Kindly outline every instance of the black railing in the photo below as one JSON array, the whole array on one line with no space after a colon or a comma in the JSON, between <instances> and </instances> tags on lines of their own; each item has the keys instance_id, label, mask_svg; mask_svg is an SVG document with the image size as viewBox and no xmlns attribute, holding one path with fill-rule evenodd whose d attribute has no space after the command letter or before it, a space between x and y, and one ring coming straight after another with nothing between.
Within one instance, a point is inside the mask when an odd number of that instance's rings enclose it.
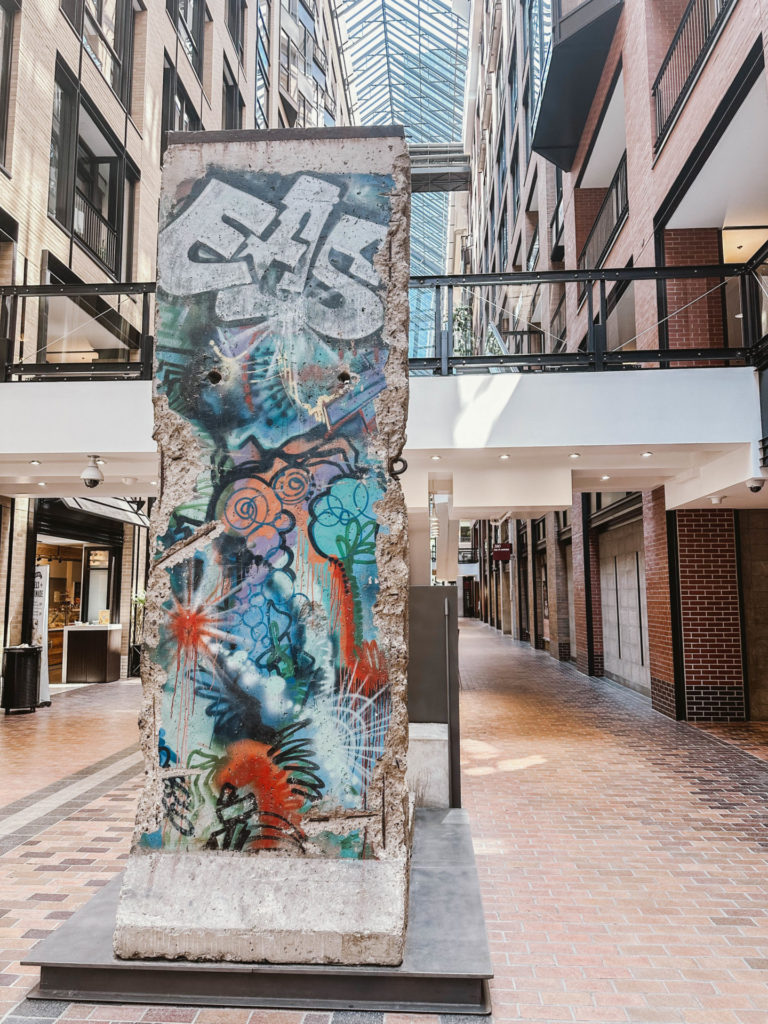
<instances>
[{"instance_id":1,"label":"black railing","mask_svg":"<svg viewBox=\"0 0 768 1024\"><path fill-rule=\"evenodd\" d=\"M118 269L118 235L116 230L103 216L83 193L76 187L74 206L74 233L111 273L116 274Z\"/></svg>"},{"instance_id":2,"label":"black railing","mask_svg":"<svg viewBox=\"0 0 768 1024\"><path fill-rule=\"evenodd\" d=\"M726 18L737 0L690 0L656 78L652 88L656 122L656 149L660 146L669 131L713 45Z\"/></svg>"},{"instance_id":3,"label":"black railing","mask_svg":"<svg viewBox=\"0 0 768 1024\"><path fill-rule=\"evenodd\" d=\"M458 551L458 564L470 564L477 563L479 560L478 548L462 548L460 547Z\"/></svg>"},{"instance_id":4,"label":"black railing","mask_svg":"<svg viewBox=\"0 0 768 1024\"><path fill-rule=\"evenodd\" d=\"M608 268L410 278L411 304L436 310L434 330L428 346L420 345L420 355L409 358L411 375L451 375L471 373L632 370L732 366L756 366L763 357L768 368L768 347L760 345L761 331L759 314L760 290L754 269L740 263L708 266ZM643 327L621 350L607 351L607 326L623 286L633 282L653 282L662 294L666 291L667 306L652 329L658 332L658 347L650 347L649 327ZM722 310L712 308L713 282L724 284L735 277L740 280L738 306L727 311L741 324L741 344L728 346L724 338ZM517 309L514 331L502 332L509 351L489 353L482 325L497 316L500 302ZM687 347L686 335L692 306L699 301L708 304L704 315L711 320L712 344ZM566 298L569 285L584 293L586 300L575 323L567 326L573 345L566 351ZM539 309L549 310L556 297L560 300L544 329L533 320ZM458 326L452 314L454 293L463 313ZM419 290L434 292L430 301L418 298ZM690 325L699 335L701 321ZM665 328L675 326L672 336ZM581 335L582 345L574 344Z\"/></svg>"},{"instance_id":5,"label":"black railing","mask_svg":"<svg viewBox=\"0 0 768 1024\"><path fill-rule=\"evenodd\" d=\"M628 215L628 197L626 155L626 151L620 161L578 260L578 270L597 269L601 267Z\"/></svg>"},{"instance_id":6,"label":"black railing","mask_svg":"<svg viewBox=\"0 0 768 1024\"><path fill-rule=\"evenodd\" d=\"M564 254L564 220L563 197L561 193L558 199L554 212L550 221L550 257L553 262L559 262L563 260Z\"/></svg>"},{"instance_id":7,"label":"black railing","mask_svg":"<svg viewBox=\"0 0 768 1024\"><path fill-rule=\"evenodd\" d=\"M589 371L690 367L737 366L768 368L768 338L764 338L760 282L754 265L725 264L708 266L612 268L410 278L411 307L427 309L432 322L431 335L421 347L424 354L409 360L412 375L449 375L474 372ZM0 286L0 381L124 380L151 379L152 372L151 297L155 290L154 282L130 284L65 284ZM654 282L659 290L672 282L681 283L679 309L669 305L663 318L671 323L699 300L707 302L716 281L739 280L739 308L728 310L740 323L742 344L733 348L716 344L722 336L722 317L711 311L714 345L682 348L664 345L663 323L658 324L662 347L606 351L606 326L612 301L611 287L637 281ZM508 352L487 353L484 332L473 330L476 323L496 320L501 293L514 300L515 289L528 301L518 303L513 330L502 333ZM582 346L565 351L565 292L569 286L586 289L587 302L572 330L585 333ZM69 334L58 335L55 302L74 302L78 310L67 309L66 321L80 317L76 335L80 349L63 343ZM546 330L531 321L535 309L549 310L556 296L561 296ZM80 338L96 323L101 334L92 348L84 348ZM426 303L418 299L418 292L427 292Z\"/></svg>"},{"instance_id":8,"label":"black railing","mask_svg":"<svg viewBox=\"0 0 768 1024\"><path fill-rule=\"evenodd\" d=\"M155 283L129 284L61 284L0 286L0 383L17 382L104 380L150 380L153 372L153 338L151 334L152 302Z\"/></svg>"}]
</instances>

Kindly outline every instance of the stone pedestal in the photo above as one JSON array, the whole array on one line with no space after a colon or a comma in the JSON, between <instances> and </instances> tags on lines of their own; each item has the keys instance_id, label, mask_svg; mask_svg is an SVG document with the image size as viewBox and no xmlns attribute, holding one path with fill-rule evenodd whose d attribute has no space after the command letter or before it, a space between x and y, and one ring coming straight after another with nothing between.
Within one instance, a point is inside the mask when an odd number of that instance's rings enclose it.
<instances>
[{"instance_id":1,"label":"stone pedestal","mask_svg":"<svg viewBox=\"0 0 768 1024\"><path fill-rule=\"evenodd\" d=\"M407 751L406 677L407 519L397 471L407 415L409 164L404 140L395 128L173 135L165 157L158 259L155 430L161 456L161 495L152 515L153 560L147 595L141 729L147 776L117 915L114 946L118 956L299 963L398 964L403 956L410 844L409 807L404 777Z\"/></svg>"}]
</instances>

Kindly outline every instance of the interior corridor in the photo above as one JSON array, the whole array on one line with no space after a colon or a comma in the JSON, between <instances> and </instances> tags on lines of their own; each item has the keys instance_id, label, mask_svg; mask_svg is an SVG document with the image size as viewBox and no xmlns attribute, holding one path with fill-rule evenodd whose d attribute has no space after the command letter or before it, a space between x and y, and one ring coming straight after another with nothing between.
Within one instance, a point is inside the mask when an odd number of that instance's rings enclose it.
<instances>
[{"instance_id":1,"label":"interior corridor","mask_svg":"<svg viewBox=\"0 0 768 1024\"><path fill-rule=\"evenodd\" d=\"M492 990L496 1021L577 1021L709 1024L763 1024L768 1011L768 763L706 733L653 712L647 700L608 680L594 680L473 620L461 620L463 802L470 813L496 975Z\"/></svg>"},{"instance_id":2,"label":"interior corridor","mask_svg":"<svg viewBox=\"0 0 768 1024\"><path fill-rule=\"evenodd\" d=\"M609 681L591 679L473 620L461 620L463 797L470 814L496 976L492 984L494 1021L587 1022L619 1024L764 1024L768 1011L768 763L712 735L654 713L643 698ZM128 850L142 768L136 750L140 687L135 682L86 687L54 696L54 706L35 715L0 717L0 773L8 790L0 796L0 1021L7 1011L7 1024L69 1020L219 1024L450 1024L478 1019L413 1015L211 1009L31 1002L24 997L37 980L37 969L19 966L26 953L120 870Z\"/></svg>"}]
</instances>

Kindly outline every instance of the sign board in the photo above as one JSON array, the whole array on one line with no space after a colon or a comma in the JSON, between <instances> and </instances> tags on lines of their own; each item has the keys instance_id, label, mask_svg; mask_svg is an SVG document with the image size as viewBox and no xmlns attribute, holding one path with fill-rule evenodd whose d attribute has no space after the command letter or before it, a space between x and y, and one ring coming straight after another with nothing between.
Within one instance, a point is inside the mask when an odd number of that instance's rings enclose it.
<instances>
[{"instance_id":1,"label":"sign board","mask_svg":"<svg viewBox=\"0 0 768 1024\"><path fill-rule=\"evenodd\" d=\"M32 644L41 646L39 703L50 703L50 694L48 660L48 612L49 590L49 576L50 570L48 565L35 567L33 598L32 634Z\"/></svg>"},{"instance_id":2,"label":"sign board","mask_svg":"<svg viewBox=\"0 0 768 1024\"><path fill-rule=\"evenodd\" d=\"M494 561L501 562L509 562L511 557L511 543L500 543L498 544L494 544L492 550L492 557Z\"/></svg>"}]
</instances>

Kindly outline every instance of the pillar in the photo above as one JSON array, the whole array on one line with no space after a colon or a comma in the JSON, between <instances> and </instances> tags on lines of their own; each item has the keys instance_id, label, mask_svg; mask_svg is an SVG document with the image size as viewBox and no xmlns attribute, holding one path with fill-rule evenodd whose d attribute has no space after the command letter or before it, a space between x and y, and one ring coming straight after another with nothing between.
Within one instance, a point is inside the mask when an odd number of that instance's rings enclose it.
<instances>
[{"instance_id":1,"label":"pillar","mask_svg":"<svg viewBox=\"0 0 768 1024\"><path fill-rule=\"evenodd\" d=\"M597 533L589 527L589 495L575 492L572 513L573 591L576 645L575 659L578 670L588 675L603 676L603 653L602 614L599 563L599 541Z\"/></svg>"},{"instance_id":2,"label":"pillar","mask_svg":"<svg viewBox=\"0 0 768 1024\"><path fill-rule=\"evenodd\" d=\"M558 538L558 513L550 512L546 518L547 543L546 555L547 559L549 618L550 628L550 654L559 660L566 661L570 660L569 616L566 557L564 548Z\"/></svg>"},{"instance_id":3,"label":"pillar","mask_svg":"<svg viewBox=\"0 0 768 1024\"><path fill-rule=\"evenodd\" d=\"M684 717L684 707L676 697L673 616L671 572L676 570L670 563L670 548L668 532L668 515L665 504L664 486L643 493L643 533L646 585L646 595L651 697L653 709L671 718ZM670 523L674 529L674 512Z\"/></svg>"},{"instance_id":4,"label":"pillar","mask_svg":"<svg viewBox=\"0 0 768 1024\"><path fill-rule=\"evenodd\" d=\"M160 498L152 513L153 560L147 594L141 737L147 775L118 909L114 948L119 956L301 963L396 964L402 959L406 918L410 831L405 769L407 746L406 680L407 516L395 470L404 441L408 391L409 161L401 128L300 131L180 136L166 151L160 208L154 428L162 465Z\"/></svg>"}]
</instances>

